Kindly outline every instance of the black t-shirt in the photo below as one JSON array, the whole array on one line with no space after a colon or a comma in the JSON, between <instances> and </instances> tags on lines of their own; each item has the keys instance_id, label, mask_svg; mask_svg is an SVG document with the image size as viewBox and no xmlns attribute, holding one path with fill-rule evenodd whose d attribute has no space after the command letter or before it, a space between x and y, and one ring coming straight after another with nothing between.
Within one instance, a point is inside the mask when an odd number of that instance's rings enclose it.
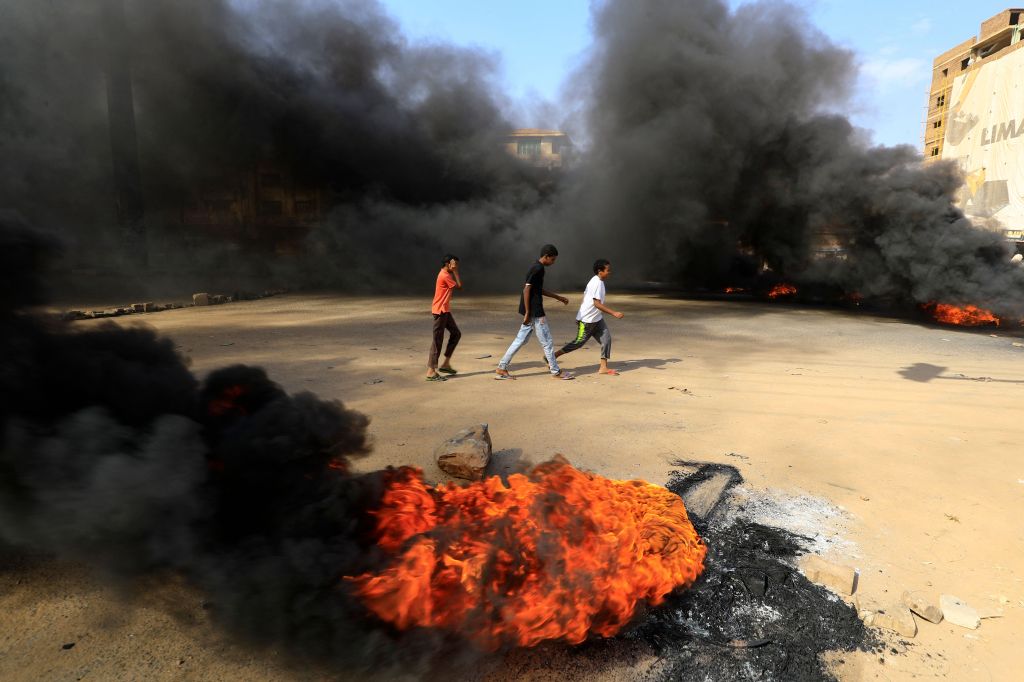
<instances>
[{"instance_id":1,"label":"black t-shirt","mask_svg":"<svg viewBox=\"0 0 1024 682\"><path fill-rule=\"evenodd\" d=\"M536 318L545 316L542 293L545 270L545 266L538 261L533 264L527 274L525 282L530 284L530 312L531 318ZM526 314L526 310L522 294L521 292L519 307L519 312L522 316Z\"/></svg>"}]
</instances>

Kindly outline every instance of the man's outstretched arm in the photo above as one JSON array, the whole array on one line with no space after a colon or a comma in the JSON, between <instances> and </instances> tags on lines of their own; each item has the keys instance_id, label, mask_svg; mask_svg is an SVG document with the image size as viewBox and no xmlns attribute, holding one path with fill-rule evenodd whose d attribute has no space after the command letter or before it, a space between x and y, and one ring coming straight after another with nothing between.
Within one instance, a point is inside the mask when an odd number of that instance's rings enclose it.
<instances>
[{"instance_id":1,"label":"man's outstretched arm","mask_svg":"<svg viewBox=\"0 0 1024 682\"><path fill-rule=\"evenodd\" d=\"M595 298L593 301L595 308L596 308L603 313L608 314L618 319L625 317L623 313L616 311L603 304L600 300Z\"/></svg>"}]
</instances>

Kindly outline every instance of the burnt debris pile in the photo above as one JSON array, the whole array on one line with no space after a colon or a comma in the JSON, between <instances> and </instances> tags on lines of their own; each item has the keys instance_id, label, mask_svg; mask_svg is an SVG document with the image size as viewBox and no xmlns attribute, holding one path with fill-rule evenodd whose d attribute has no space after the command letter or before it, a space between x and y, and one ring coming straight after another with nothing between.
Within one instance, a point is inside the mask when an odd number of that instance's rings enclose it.
<instances>
[{"instance_id":1,"label":"burnt debris pile","mask_svg":"<svg viewBox=\"0 0 1024 682\"><path fill-rule=\"evenodd\" d=\"M818 680L832 679L819 656L826 652L845 652L873 647L873 640L853 608L824 588L808 581L794 566L795 557L807 549L804 539L786 531L743 520L724 505L713 505L708 516L694 521L710 547L704 575L693 590L673 598L641 623L633 635L650 644L668 664L658 672L660 680L739 679ZM723 465L696 466L681 462L682 468L671 476L668 488L685 499L712 477L729 475L728 488L742 481L737 469Z\"/></svg>"}]
</instances>

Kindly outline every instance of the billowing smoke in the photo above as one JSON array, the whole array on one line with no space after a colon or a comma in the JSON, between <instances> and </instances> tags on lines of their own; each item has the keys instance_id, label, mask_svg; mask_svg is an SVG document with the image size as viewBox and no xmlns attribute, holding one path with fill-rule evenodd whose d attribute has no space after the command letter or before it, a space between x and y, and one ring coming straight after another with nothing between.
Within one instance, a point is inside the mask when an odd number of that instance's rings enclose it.
<instances>
[{"instance_id":1,"label":"billowing smoke","mask_svg":"<svg viewBox=\"0 0 1024 682\"><path fill-rule=\"evenodd\" d=\"M950 164L921 165L918 152L909 146L869 148L847 120L833 112L853 90L856 67L853 54L834 45L792 5L770 2L747 5L730 12L721 0L646 0L642 2L605 2L596 11L593 57L581 76L589 85L589 129L593 144L581 181L564 208L580 246L588 242L614 246L605 251L660 278L700 286L727 286L767 265L777 275L906 303L932 301L983 303L1009 313L1024 314L1024 272L1009 266L1007 247L998 233L975 228L950 202L961 180ZM813 260L814 240L830 234L846 251L847 259L824 263Z\"/></svg>"},{"instance_id":2,"label":"billowing smoke","mask_svg":"<svg viewBox=\"0 0 1024 682\"><path fill-rule=\"evenodd\" d=\"M256 272L289 278L289 283L357 285L372 273L377 288L403 282L413 262L430 274L444 250L469 249L493 260L517 244L505 231L524 209L539 202L547 179L504 153L501 138L512 126L502 113L509 106L496 85L496 61L489 53L441 44L411 45L374 2L321 0L306 3L211 0L124 0L124 28L112 25L103 10L123 0L92 0L69 4L15 0L0 7L0 94L0 137L0 206L14 206L39 224L53 225L74 240L74 249L99 260L118 239L107 111L107 66L113 45L124 45L130 64L147 228L154 257L163 267L184 267L190 259L208 267L230 257L217 243L254 244L266 237L259 224L240 226L228 235L181 224L186 206L245 195L235 189L271 174L279 186L306 188L324 221L313 235L298 225L290 237L272 212L258 219L277 227L267 242L293 247L304 239L309 266L265 251L257 257L235 256ZM262 207L243 207L259 216Z\"/></svg>"},{"instance_id":3,"label":"billowing smoke","mask_svg":"<svg viewBox=\"0 0 1024 682\"><path fill-rule=\"evenodd\" d=\"M340 659L368 662L375 653L370 640L388 637L372 626L339 577L373 568L380 559L370 534L373 519L366 513L379 504L384 485L380 473L360 476L349 474L347 460L367 452L366 416L307 393L288 395L258 368L235 366L214 371L200 384L168 341L145 329L123 329L111 324L73 333L65 324L36 317L26 307L41 300L41 269L56 243L8 214L0 219L0 268L4 295L0 312L0 351L5 359L0 372L0 549L16 546L83 561L120 577L147 573L184 575L211 600L213 617L242 635Z\"/></svg>"},{"instance_id":4,"label":"billowing smoke","mask_svg":"<svg viewBox=\"0 0 1024 682\"><path fill-rule=\"evenodd\" d=\"M584 68L572 75L563 111L579 118L572 136L588 144L573 172L554 175L520 164L502 151L502 135L515 125L558 125L559 121L512 121L507 113L523 107L501 94L498 59L480 50L408 41L379 5L351 0L292 2L225 0L91 0L71 4L14 0L0 9L0 201L71 237L74 254L106 254L117 239L105 78L113 44L130 60L150 250L165 271L243 272L293 285L366 286L422 291L441 252L459 252L475 285L511 288L540 243L555 241L564 256L557 272L583 278L595 257L612 259L622 280L654 279L710 289L772 277L902 304L930 302L976 303L1019 318L1024 312L1024 270L1009 268L1007 247L997 233L974 227L951 202L961 179L949 164L922 165L913 147L875 148L839 113L856 81L855 55L834 45L792 5L768 0L730 10L722 0L605 0L594 5L594 41ZM227 234L183 223L185 206L212 200L207 190L242 185L267 172L290 186L314 189L322 218L318 225L281 228L273 217L230 226ZM125 28L112 28L101 9L124 2ZM842 256L822 261L815 252L825 236ZM277 250L245 252L268 235Z\"/></svg>"}]
</instances>

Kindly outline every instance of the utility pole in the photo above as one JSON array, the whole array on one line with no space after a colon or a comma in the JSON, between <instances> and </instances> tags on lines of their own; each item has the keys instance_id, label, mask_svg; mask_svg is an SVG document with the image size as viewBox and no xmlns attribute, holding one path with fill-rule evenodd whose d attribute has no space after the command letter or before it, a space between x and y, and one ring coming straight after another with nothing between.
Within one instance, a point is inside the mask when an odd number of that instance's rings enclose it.
<instances>
[{"instance_id":1,"label":"utility pole","mask_svg":"<svg viewBox=\"0 0 1024 682\"><path fill-rule=\"evenodd\" d=\"M129 259L145 268L148 264L148 258L144 220L145 216L134 107L129 44L125 13L124 0L103 0L102 18L107 41L107 66L106 71L108 114L118 221Z\"/></svg>"}]
</instances>

